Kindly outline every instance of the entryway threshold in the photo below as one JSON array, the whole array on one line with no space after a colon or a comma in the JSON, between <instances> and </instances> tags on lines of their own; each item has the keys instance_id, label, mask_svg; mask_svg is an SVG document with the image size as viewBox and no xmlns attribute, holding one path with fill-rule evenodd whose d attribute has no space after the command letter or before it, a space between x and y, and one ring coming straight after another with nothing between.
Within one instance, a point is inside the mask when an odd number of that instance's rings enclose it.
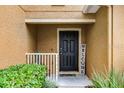
<instances>
[{"instance_id":1,"label":"entryway threshold","mask_svg":"<svg viewBox=\"0 0 124 93\"><path fill-rule=\"evenodd\" d=\"M89 81L89 79L86 75L84 76L59 76L58 79L57 83L59 88L85 88L87 86L92 86L92 83L90 79Z\"/></svg>"}]
</instances>

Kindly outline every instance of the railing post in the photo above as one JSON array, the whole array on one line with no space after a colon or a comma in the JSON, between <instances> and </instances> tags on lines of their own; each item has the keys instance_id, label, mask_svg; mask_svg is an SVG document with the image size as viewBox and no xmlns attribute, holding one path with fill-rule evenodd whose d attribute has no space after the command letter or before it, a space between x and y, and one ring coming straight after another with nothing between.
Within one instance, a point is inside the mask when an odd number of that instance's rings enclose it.
<instances>
[{"instance_id":1,"label":"railing post","mask_svg":"<svg viewBox=\"0 0 124 93\"><path fill-rule=\"evenodd\" d=\"M59 57L57 53L56 55L56 82L58 79L58 63L59 59L58 61Z\"/></svg>"},{"instance_id":2,"label":"railing post","mask_svg":"<svg viewBox=\"0 0 124 93\"><path fill-rule=\"evenodd\" d=\"M26 58L28 65L29 63L29 56L31 55L27 55L27 60Z\"/></svg>"},{"instance_id":3,"label":"railing post","mask_svg":"<svg viewBox=\"0 0 124 93\"><path fill-rule=\"evenodd\" d=\"M46 66L46 55L44 55L45 64Z\"/></svg>"},{"instance_id":4,"label":"railing post","mask_svg":"<svg viewBox=\"0 0 124 93\"><path fill-rule=\"evenodd\" d=\"M45 56L41 55L41 60L42 58L41 63L43 66L44 64L43 59L44 61L44 57Z\"/></svg>"},{"instance_id":5,"label":"railing post","mask_svg":"<svg viewBox=\"0 0 124 93\"><path fill-rule=\"evenodd\" d=\"M39 59L38 60L38 64L41 64L41 55L39 53L38 57Z\"/></svg>"},{"instance_id":6,"label":"railing post","mask_svg":"<svg viewBox=\"0 0 124 93\"><path fill-rule=\"evenodd\" d=\"M49 66L50 64L49 68L50 66L50 76L52 79L52 55L50 55L50 61Z\"/></svg>"},{"instance_id":7,"label":"railing post","mask_svg":"<svg viewBox=\"0 0 124 93\"><path fill-rule=\"evenodd\" d=\"M34 63L37 64L38 64L38 55L34 55Z\"/></svg>"}]
</instances>

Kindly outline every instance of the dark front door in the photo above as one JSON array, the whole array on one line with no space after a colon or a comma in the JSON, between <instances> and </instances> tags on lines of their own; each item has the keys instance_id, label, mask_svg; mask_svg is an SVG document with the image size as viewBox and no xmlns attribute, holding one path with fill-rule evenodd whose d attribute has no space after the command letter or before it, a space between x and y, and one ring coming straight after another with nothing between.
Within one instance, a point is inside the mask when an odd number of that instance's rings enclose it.
<instances>
[{"instance_id":1,"label":"dark front door","mask_svg":"<svg viewBox=\"0 0 124 93\"><path fill-rule=\"evenodd\" d=\"M60 48L59 46L60 61L60 71L78 71L78 31L60 31L59 36L60 36L59 40L59 44Z\"/></svg>"}]
</instances>

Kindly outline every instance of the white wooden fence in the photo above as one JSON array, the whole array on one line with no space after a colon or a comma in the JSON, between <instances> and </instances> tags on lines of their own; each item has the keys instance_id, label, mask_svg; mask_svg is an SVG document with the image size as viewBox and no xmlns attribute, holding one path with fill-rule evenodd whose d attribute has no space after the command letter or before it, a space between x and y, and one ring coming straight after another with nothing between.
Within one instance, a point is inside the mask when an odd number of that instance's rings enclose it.
<instances>
[{"instance_id":1,"label":"white wooden fence","mask_svg":"<svg viewBox=\"0 0 124 93\"><path fill-rule=\"evenodd\" d=\"M57 80L58 78L58 61L59 57L58 59L59 56L58 55L60 54L56 53L26 53L26 60L27 64L34 64L45 65L47 68L47 75L49 80Z\"/></svg>"}]
</instances>

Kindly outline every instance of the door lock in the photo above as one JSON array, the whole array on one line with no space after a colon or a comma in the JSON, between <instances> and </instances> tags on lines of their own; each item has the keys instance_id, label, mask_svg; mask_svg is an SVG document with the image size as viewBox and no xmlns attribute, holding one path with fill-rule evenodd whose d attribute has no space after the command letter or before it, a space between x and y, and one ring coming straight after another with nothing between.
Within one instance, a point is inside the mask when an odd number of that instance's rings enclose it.
<instances>
[{"instance_id":1,"label":"door lock","mask_svg":"<svg viewBox=\"0 0 124 93\"><path fill-rule=\"evenodd\" d=\"M62 55L63 50L64 49L60 48L60 52L58 52Z\"/></svg>"}]
</instances>

